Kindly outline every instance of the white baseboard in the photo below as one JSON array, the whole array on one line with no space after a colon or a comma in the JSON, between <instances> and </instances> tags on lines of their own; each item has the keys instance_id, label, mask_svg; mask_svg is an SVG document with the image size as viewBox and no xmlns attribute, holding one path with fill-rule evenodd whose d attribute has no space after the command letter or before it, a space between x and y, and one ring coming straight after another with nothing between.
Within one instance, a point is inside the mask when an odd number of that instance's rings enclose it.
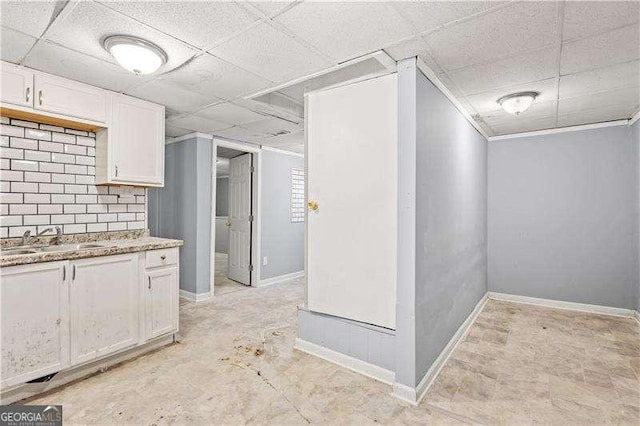
<instances>
[{"instance_id":1,"label":"white baseboard","mask_svg":"<svg viewBox=\"0 0 640 426\"><path fill-rule=\"evenodd\" d=\"M181 289L179 291L179 296L193 302L200 303L198 302L203 302L209 300L211 297L211 292L201 293L198 294L194 293Z\"/></svg>"},{"instance_id":2,"label":"white baseboard","mask_svg":"<svg viewBox=\"0 0 640 426\"><path fill-rule=\"evenodd\" d=\"M262 280L261 279L256 287L261 287L265 286L284 282L293 280L304 276L306 272L302 271L291 273L278 276Z\"/></svg>"},{"instance_id":3,"label":"white baseboard","mask_svg":"<svg viewBox=\"0 0 640 426\"><path fill-rule=\"evenodd\" d=\"M393 384L395 376L394 372L333 350L327 348L304 340L296 337L294 348L301 351L318 357L374 379L387 384Z\"/></svg>"},{"instance_id":4,"label":"white baseboard","mask_svg":"<svg viewBox=\"0 0 640 426\"><path fill-rule=\"evenodd\" d=\"M417 406L437 376L459 343L465 337L478 315L479 315L488 299L488 294L486 293L476 305L473 310L461 325L444 348L415 388L398 383L393 383L393 395L400 399Z\"/></svg>"},{"instance_id":5,"label":"white baseboard","mask_svg":"<svg viewBox=\"0 0 640 426\"><path fill-rule=\"evenodd\" d=\"M487 292L490 299L535 305L553 308L593 313L617 316L630 317L634 317L636 311L629 309L597 305L579 303L547 299L493 292Z\"/></svg>"}]
</instances>

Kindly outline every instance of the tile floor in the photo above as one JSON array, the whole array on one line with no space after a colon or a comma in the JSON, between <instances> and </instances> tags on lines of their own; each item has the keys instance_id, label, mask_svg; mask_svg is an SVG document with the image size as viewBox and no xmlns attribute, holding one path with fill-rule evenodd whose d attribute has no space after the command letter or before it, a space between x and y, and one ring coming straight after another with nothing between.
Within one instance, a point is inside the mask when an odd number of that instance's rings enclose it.
<instances>
[{"instance_id":1,"label":"tile floor","mask_svg":"<svg viewBox=\"0 0 640 426\"><path fill-rule=\"evenodd\" d=\"M227 277L228 261L228 255L221 253L215 253L215 262L214 285L214 296L218 296L249 288L249 287L232 280Z\"/></svg>"},{"instance_id":2,"label":"tile floor","mask_svg":"<svg viewBox=\"0 0 640 426\"><path fill-rule=\"evenodd\" d=\"M493 301L488 303L467 336L454 353L419 406L414 407L390 396L390 387L317 358L292 349L296 331L296 307L303 299L303 285L296 281L273 286L238 291L204 303L182 305L180 315L183 341L28 402L42 404L64 404L65 424L188 424L309 424L474 424L639 424L640 328L634 320L564 311Z\"/></svg>"}]
</instances>

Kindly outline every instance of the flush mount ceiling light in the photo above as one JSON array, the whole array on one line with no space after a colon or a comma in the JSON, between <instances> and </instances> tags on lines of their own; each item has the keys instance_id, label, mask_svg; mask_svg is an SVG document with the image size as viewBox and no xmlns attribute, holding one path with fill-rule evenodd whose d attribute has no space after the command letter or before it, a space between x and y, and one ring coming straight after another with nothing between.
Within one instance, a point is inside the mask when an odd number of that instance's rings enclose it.
<instances>
[{"instance_id":1,"label":"flush mount ceiling light","mask_svg":"<svg viewBox=\"0 0 640 426\"><path fill-rule=\"evenodd\" d=\"M534 100L539 94L538 92L521 92L508 95L501 98L496 102L507 112L513 114L518 115L526 110L530 107Z\"/></svg>"},{"instance_id":2,"label":"flush mount ceiling light","mask_svg":"<svg viewBox=\"0 0 640 426\"><path fill-rule=\"evenodd\" d=\"M121 35L113 35L104 39L103 46L116 60L122 67L136 74L149 74L154 72L167 61L167 55L161 48L150 42L133 36Z\"/></svg>"}]
</instances>

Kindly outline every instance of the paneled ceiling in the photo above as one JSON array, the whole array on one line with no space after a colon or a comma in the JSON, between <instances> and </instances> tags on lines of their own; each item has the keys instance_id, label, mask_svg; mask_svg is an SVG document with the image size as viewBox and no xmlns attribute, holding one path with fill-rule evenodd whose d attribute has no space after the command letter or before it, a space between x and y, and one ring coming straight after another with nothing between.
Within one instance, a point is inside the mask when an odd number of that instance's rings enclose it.
<instances>
[{"instance_id":1,"label":"paneled ceiling","mask_svg":"<svg viewBox=\"0 0 640 426\"><path fill-rule=\"evenodd\" d=\"M640 95L640 2L527 1L351 2L290 1L274 2L136 1L27 2L1 1L1 59L160 103L167 107L167 136L178 136L194 131L301 152L303 140L303 118L287 116L245 96L334 66L349 60L382 49L396 60L419 55L489 136L630 118L638 110ZM135 35L154 42L166 50L170 61L151 76L136 76L120 68L99 44L105 36L118 33ZM495 101L507 93L535 90L541 94L530 109L519 116L507 115Z\"/></svg>"}]
</instances>

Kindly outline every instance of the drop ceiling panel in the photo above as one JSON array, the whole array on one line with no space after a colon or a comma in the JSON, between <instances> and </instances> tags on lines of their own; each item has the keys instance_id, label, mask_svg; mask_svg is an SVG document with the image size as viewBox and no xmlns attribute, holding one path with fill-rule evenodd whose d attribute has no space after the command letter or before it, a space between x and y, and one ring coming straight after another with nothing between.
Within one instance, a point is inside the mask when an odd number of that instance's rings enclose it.
<instances>
[{"instance_id":1,"label":"drop ceiling panel","mask_svg":"<svg viewBox=\"0 0 640 426\"><path fill-rule=\"evenodd\" d=\"M564 75L597 68L608 66L619 63L635 60L640 58L640 51L639 47L640 39L639 25L636 24L595 36L563 44L561 60L561 74Z\"/></svg>"},{"instance_id":2,"label":"drop ceiling panel","mask_svg":"<svg viewBox=\"0 0 640 426\"><path fill-rule=\"evenodd\" d=\"M624 119L628 119L635 110L630 110L626 107L622 107L617 105L611 105L607 107L598 107L597 109L585 110L569 114L558 116L557 124L559 127L589 124Z\"/></svg>"},{"instance_id":3,"label":"drop ceiling panel","mask_svg":"<svg viewBox=\"0 0 640 426\"><path fill-rule=\"evenodd\" d=\"M306 47L291 37L275 29L268 24L264 23L211 50L212 54L274 82L284 82L296 77L309 74L331 66L330 62Z\"/></svg>"},{"instance_id":4,"label":"drop ceiling panel","mask_svg":"<svg viewBox=\"0 0 640 426\"><path fill-rule=\"evenodd\" d=\"M415 1L413 2L398 2L394 4L399 13L409 22L413 25L417 32L424 32L433 30L443 25L486 10L492 6L496 5L500 2L480 1L433 2L427 2Z\"/></svg>"},{"instance_id":5,"label":"drop ceiling panel","mask_svg":"<svg viewBox=\"0 0 640 426\"><path fill-rule=\"evenodd\" d=\"M507 88L493 90L469 96L467 99L478 114L483 114L492 113L498 110L503 111L497 102L497 100L506 95L513 93L525 91L536 91L540 93L533 105L556 100L556 79L552 78L535 82ZM526 118L527 114L522 116Z\"/></svg>"},{"instance_id":6,"label":"drop ceiling panel","mask_svg":"<svg viewBox=\"0 0 640 426\"><path fill-rule=\"evenodd\" d=\"M193 115L187 115L187 116L169 119L166 121L167 125L191 130L197 132L212 133L232 127L228 124Z\"/></svg>"},{"instance_id":7,"label":"drop ceiling panel","mask_svg":"<svg viewBox=\"0 0 640 426\"><path fill-rule=\"evenodd\" d=\"M272 17L282 12L284 9L290 7L296 2L292 0L290 1L268 1L248 2L248 4L260 11L264 16Z\"/></svg>"},{"instance_id":8,"label":"drop ceiling panel","mask_svg":"<svg viewBox=\"0 0 640 426\"><path fill-rule=\"evenodd\" d=\"M205 50L212 47L221 41L245 29L258 20L259 16L251 13L240 4L227 1L214 2L208 1L118 1L114 2L108 1L105 5L155 28L192 45Z\"/></svg>"},{"instance_id":9,"label":"drop ceiling panel","mask_svg":"<svg viewBox=\"0 0 640 426\"><path fill-rule=\"evenodd\" d=\"M276 17L274 21L283 25L296 36L323 52L335 61L339 62L369 53L396 42L404 38L408 38L414 35L415 31L410 28L400 14L392 7L390 2L305 2Z\"/></svg>"},{"instance_id":10,"label":"drop ceiling panel","mask_svg":"<svg viewBox=\"0 0 640 426\"><path fill-rule=\"evenodd\" d=\"M445 70L451 70L476 64L493 61L521 53L525 51L538 49L555 44L558 38L558 2L518 2L472 19L446 28L424 37L431 48L435 59Z\"/></svg>"},{"instance_id":11,"label":"drop ceiling panel","mask_svg":"<svg viewBox=\"0 0 640 426\"><path fill-rule=\"evenodd\" d=\"M205 95L228 99L256 91L271 85L270 81L228 63L210 54L203 54L176 70L162 76L165 80L177 83L192 91L197 91Z\"/></svg>"},{"instance_id":12,"label":"drop ceiling panel","mask_svg":"<svg viewBox=\"0 0 640 426\"><path fill-rule=\"evenodd\" d=\"M2 27L0 35L0 58L5 61L16 63L21 61L37 41L37 39L26 34L11 29L7 27Z\"/></svg>"},{"instance_id":13,"label":"drop ceiling panel","mask_svg":"<svg viewBox=\"0 0 640 426\"><path fill-rule=\"evenodd\" d=\"M201 94L196 91L187 90L171 82L158 78L126 91L126 94L164 105L181 113L188 112L193 112L213 103L223 102L222 100L213 96L206 96Z\"/></svg>"},{"instance_id":14,"label":"drop ceiling panel","mask_svg":"<svg viewBox=\"0 0 640 426\"><path fill-rule=\"evenodd\" d=\"M171 69L181 64L193 56L197 51L167 35L143 25L104 6L93 2L78 2L71 12L63 18L57 19L43 37L47 39L79 52L110 62L116 63L114 58L102 47L101 42L105 37L115 34L124 34L140 37L156 44L162 48L168 55L168 62L158 72L163 72Z\"/></svg>"},{"instance_id":15,"label":"drop ceiling panel","mask_svg":"<svg viewBox=\"0 0 640 426\"><path fill-rule=\"evenodd\" d=\"M502 135L548 129L556 127L556 121L555 117L542 117L533 119L517 121L502 124L491 127L496 135Z\"/></svg>"},{"instance_id":16,"label":"drop ceiling panel","mask_svg":"<svg viewBox=\"0 0 640 426\"><path fill-rule=\"evenodd\" d=\"M241 125L245 123L253 122L266 118L262 115L245 108L233 104L229 102L225 102L204 109L197 112L196 114L203 117L213 119L217 121L228 123L234 125Z\"/></svg>"},{"instance_id":17,"label":"drop ceiling panel","mask_svg":"<svg viewBox=\"0 0 640 426\"><path fill-rule=\"evenodd\" d=\"M35 37L40 37L44 31L57 14L65 1L0 1L0 14L3 25Z\"/></svg>"},{"instance_id":18,"label":"drop ceiling panel","mask_svg":"<svg viewBox=\"0 0 640 426\"><path fill-rule=\"evenodd\" d=\"M183 129L173 126L166 125L165 128L165 137L177 137L182 136L188 134L192 132L191 130Z\"/></svg>"},{"instance_id":19,"label":"drop ceiling panel","mask_svg":"<svg viewBox=\"0 0 640 426\"><path fill-rule=\"evenodd\" d=\"M456 70L448 73L457 84L463 92L469 95L493 89L546 79L557 76L558 72L557 58L558 54L556 47L551 47L542 50L531 52L490 63Z\"/></svg>"},{"instance_id":20,"label":"drop ceiling panel","mask_svg":"<svg viewBox=\"0 0 640 426\"><path fill-rule=\"evenodd\" d=\"M399 61L403 59L419 56L437 75L443 71L431 56L428 46L422 37L419 36L385 48L384 51L391 56L394 60Z\"/></svg>"},{"instance_id":21,"label":"drop ceiling panel","mask_svg":"<svg viewBox=\"0 0 640 426\"><path fill-rule=\"evenodd\" d=\"M568 40L600 33L630 24L638 22L640 14L640 2L636 1L567 1L564 7L563 40Z\"/></svg>"},{"instance_id":22,"label":"drop ceiling panel","mask_svg":"<svg viewBox=\"0 0 640 426\"><path fill-rule=\"evenodd\" d=\"M563 76L560 78L559 89L560 87L559 96L561 99L591 93L612 90L627 87L638 87L640 84L640 61L634 61L589 71Z\"/></svg>"},{"instance_id":23,"label":"drop ceiling panel","mask_svg":"<svg viewBox=\"0 0 640 426\"><path fill-rule=\"evenodd\" d=\"M289 133L301 130L303 125L294 123L274 117L270 117L268 118L264 118L258 121L243 124L242 127L261 133L273 135L281 133Z\"/></svg>"},{"instance_id":24,"label":"drop ceiling panel","mask_svg":"<svg viewBox=\"0 0 640 426\"><path fill-rule=\"evenodd\" d=\"M558 115L565 115L585 110L611 107L616 106L629 111L635 110L638 106L640 98L640 93L638 87L634 88L627 88L604 92L597 93L560 100L558 110Z\"/></svg>"},{"instance_id":25,"label":"drop ceiling panel","mask_svg":"<svg viewBox=\"0 0 640 426\"><path fill-rule=\"evenodd\" d=\"M293 133L275 136L269 137L263 140L262 144L268 146L279 148L287 147L293 145L297 145L304 144L304 140L305 140L303 131L299 131Z\"/></svg>"},{"instance_id":26,"label":"drop ceiling panel","mask_svg":"<svg viewBox=\"0 0 640 426\"><path fill-rule=\"evenodd\" d=\"M517 126L524 125L528 122L535 120L546 118L555 118L557 100L548 100L550 101L537 102L534 104L527 110L519 115L510 114L501 109L497 109L489 113L484 114L483 117L484 121L491 127L497 126L510 125Z\"/></svg>"},{"instance_id":27,"label":"drop ceiling panel","mask_svg":"<svg viewBox=\"0 0 640 426\"><path fill-rule=\"evenodd\" d=\"M94 58L65 48L52 43L40 40L25 59L24 64L28 67L107 89L118 91L122 91L131 86L146 80L144 77L134 75L117 65Z\"/></svg>"},{"instance_id":28,"label":"drop ceiling panel","mask_svg":"<svg viewBox=\"0 0 640 426\"><path fill-rule=\"evenodd\" d=\"M224 138L231 139L239 141L255 143L260 143L268 135L260 132L254 131L237 126L232 127L218 131L215 132L215 135Z\"/></svg>"}]
</instances>

